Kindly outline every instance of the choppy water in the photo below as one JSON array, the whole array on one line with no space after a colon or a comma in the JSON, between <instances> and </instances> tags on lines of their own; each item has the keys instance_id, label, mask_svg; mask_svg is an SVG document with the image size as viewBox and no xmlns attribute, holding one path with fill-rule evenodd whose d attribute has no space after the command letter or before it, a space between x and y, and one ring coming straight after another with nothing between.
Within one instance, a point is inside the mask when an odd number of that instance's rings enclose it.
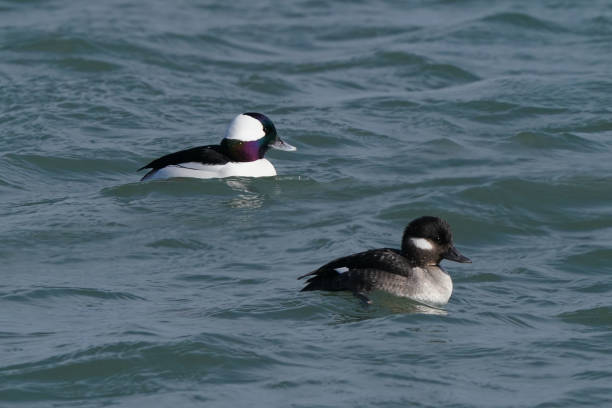
<instances>
[{"instance_id":1,"label":"choppy water","mask_svg":"<svg viewBox=\"0 0 612 408\"><path fill-rule=\"evenodd\" d=\"M611 151L612 147L612 7L609 2L530 1L295 2L133 2L0 1L0 406L117 406L472 407L576 407L612 405L612 247ZM455 293L443 311L421 309L401 299L382 298L368 309L348 294L300 293L296 277L333 258L373 247L398 246L404 224L423 214L441 215L453 225L457 247L474 261L472 265L444 264L454 278ZM281 136L300 149L295 153L269 152L280 176L254 180L181 180L141 183L135 169L164 153L218 141L231 117L243 111L260 111L272 117Z\"/></svg>"}]
</instances>

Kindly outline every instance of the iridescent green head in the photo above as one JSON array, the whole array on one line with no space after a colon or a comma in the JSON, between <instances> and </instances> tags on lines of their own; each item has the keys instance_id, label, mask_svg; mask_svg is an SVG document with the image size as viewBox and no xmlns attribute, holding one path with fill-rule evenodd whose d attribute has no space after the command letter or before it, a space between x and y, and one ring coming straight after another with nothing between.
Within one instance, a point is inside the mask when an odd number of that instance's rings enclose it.
<instances>
[{"instance_id":1,"label":"iridescent green head","mask_svg":"<svg viewBox=\"0 0 612 408\"><path fill-rule=\"evenodd\" d=\"M281 150L290 151L295 151L296 148L283 141L278 137L275 126L269 118L261 113L248 112L239 115L233 119L228 128L224 139L222 140L221 145L225 152L233 161L246 162L262 159L267 151L270 147Z\"/></svg>"}]
</instances>

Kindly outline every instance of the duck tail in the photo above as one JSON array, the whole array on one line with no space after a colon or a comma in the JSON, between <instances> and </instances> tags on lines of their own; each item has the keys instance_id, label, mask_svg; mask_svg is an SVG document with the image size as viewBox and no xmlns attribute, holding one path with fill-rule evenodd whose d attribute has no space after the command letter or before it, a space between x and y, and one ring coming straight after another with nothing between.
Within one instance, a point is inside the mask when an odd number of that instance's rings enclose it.
<instances>
[{"instance_id":1,"label":"duck tail","mask_svg":"<svg viewBox=\"0 0 612 408\"><path fill-rule=\"evenodd\" d=\"M307 281L305 287L301 289L301 292L306 291L324 290L331 291L336 291L345 289L341 287L339 278L340 273L333 269L331 270L317 271L312 274L315 275L311 277Z\"/></svg>"},{"instance_id":2,"label":"duck tail","mask_svg":"<svg viewBox=\"0 0 612 408\"><path fill-rule=\"evenodd\" d=\"M143 176L140 181L145 181L147 180L154 175L157 171L157 169L152 169Z\"/></svg>"}]
</instances>

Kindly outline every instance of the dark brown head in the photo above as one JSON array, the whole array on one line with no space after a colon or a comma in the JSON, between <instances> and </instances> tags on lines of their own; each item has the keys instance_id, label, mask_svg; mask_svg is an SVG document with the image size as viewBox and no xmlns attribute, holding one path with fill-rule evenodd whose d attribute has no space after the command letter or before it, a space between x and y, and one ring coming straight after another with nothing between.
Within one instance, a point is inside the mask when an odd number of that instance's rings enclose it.
<instances>
[{"instance_id":1,"label":"dark brown head","mask_svg":"<svg viewBox=\"0 0 612 408\"><path fill-rule=\"evenodd\" d=\"M451 230L449 224L441 218L430 216L423 216L412 221L405 229L402 240L402 252L408 259L413 260L416 266L437 265L444 259L462 263L471 263L470 259L464 256L454 247Z\"/></svg>"}]
</instances>

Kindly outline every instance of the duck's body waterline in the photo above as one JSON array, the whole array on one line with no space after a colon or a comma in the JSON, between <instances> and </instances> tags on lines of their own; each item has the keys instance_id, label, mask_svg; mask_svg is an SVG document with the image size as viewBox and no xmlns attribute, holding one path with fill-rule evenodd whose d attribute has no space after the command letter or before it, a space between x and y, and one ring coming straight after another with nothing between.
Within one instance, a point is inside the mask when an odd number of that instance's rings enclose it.
<instances>
[{"instance_id":1,"label":"duck's body waterline","mask_svg":"<svg viewBox=\"0 0 612 408\"><path fill-rule=\"evenodd\" d=\"M215 165L204 165L198 162L188 162L177 165L172 165L166 166L156 171L146 175L142 180L154 180L183 177L208 179L213 178L240 177L268 177L277 175L275 168L267 159L261 159L251 162L229 162L225 164Z\"/></svg>"}]
</instances>

